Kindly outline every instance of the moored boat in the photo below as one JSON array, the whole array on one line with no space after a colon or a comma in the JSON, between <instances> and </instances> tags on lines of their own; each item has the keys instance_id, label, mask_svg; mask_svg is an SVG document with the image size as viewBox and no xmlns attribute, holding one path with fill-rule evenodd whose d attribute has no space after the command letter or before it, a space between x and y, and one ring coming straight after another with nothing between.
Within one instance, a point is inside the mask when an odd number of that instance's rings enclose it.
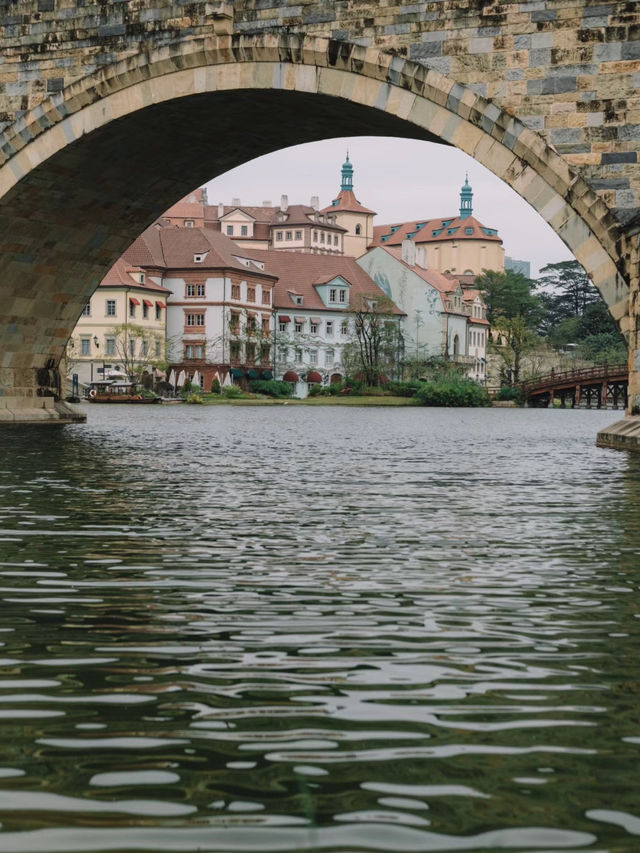
<instances>
[{"instance_id":1,"label":"moored boat","mask_svg":"<svg viewBox=\"0 0 640 853\"><path fill-rule=\"evenodd\" d=\"M94 403L121 403L144 404L157 404L163 402L160 396L145 396L134 382L107 380L92 382L88 394L88 401Z\"/></svg>"}]
</instances>

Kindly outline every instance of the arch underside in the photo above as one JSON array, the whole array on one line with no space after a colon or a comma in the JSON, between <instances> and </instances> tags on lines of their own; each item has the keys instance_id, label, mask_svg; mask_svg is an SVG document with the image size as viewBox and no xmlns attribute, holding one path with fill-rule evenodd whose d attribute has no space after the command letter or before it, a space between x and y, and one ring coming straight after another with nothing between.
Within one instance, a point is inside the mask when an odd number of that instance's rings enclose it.
<instances>
[{"instance_id":1,"label":"arch underside","mask_svg":"<svg viewBox=\"0 0 640 853\"><path fill-rule=\"evenodd\" d=\"M617 227L602 202L537 135L471 92L425 68L386 54L319 39L235 37L233 41L213 39L199 46L190 43L187 53L160 51L153 57L139 57L104 71L99 81L82 81L24 118L4 139L0 155L0 288L6 321L0 334L0 385L17 385L17 373L59 358L84 304L109 266L164 209L198 185L257 156L291 145L338 136L360 135L409 137L455 145L470 154L517 190L557 232L587 270L623 329L627 331L628 289L617 267Z\"/></svg>"}]
</instances>

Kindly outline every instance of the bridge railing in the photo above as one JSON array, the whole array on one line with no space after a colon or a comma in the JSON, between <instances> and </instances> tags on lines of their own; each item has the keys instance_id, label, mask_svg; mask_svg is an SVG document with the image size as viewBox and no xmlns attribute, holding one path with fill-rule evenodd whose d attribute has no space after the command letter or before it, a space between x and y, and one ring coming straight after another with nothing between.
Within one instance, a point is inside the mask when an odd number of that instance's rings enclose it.
<instances>
[{"instance_id":1,"label":"bridge railing","mask_svg":"<svg viewBox=\"0 0 640 853\"><path fill-rule=\"evenodd\" d=\"M547 374L527 380L521 383L522 390L526 396L535 391L562 385L580 384L594 380L606 380L610 378L622 378L628 375L628 363L606 364L588 368L583 368L570 371L552 371Z\"/></svg>"}]
</instances>

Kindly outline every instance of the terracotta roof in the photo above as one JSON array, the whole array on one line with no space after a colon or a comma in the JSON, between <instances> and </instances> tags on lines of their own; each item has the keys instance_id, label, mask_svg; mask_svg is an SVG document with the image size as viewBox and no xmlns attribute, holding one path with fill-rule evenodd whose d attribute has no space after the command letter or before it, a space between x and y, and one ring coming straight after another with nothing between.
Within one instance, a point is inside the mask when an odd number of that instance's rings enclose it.
<instances>
[{"instance_id":1,"label":"terracotta roof","mask_svg":"<svg viewBox=\"0 0 640 853\"><path fill-rule=\"evenodd\" d=\"M124 258L120 257L106 274L98 286L105 287L123 287L145 291L150 291L164 293L169 293L170 291L145 277L145 282L141 283L135 276L146 272L146 270L126 262Z\"/></svg>"},{"instance_id":2,"label":"terracotta roof","mask_svg":"<svg viewBox=\"0 0 640 853\"><path fill-rule=\"evenodd\" d=\"M232 206L224 206L223 217L235 211L240 211L251 217L254 221L254 236L257 225L273 227L292 227L296 225L309 226L317 226L339 232L346 232L346 229L338 225L327 222L315 222L315 215L317 211L309 205L291 204L284 213L279 206L263 207L254 207L238 205ZM221 223L218 214L218 208L214 206L206 206L204 215L206 221L217 227ZM280 222L279 218L283 213L286 218ZM245 237L240 239L252 239L252 237Z\"/></svg>"},{"instance_id":3,"label":"terracotta roof","mask_svg":"<svg viewBox=\"0 0 640 853\"><path fill-rule=\"evenodd\" d=\"M322 213L343 211L344 212L355 212L376 215L374 211L363 206L358 200L352 190L341 190L337 197L333 200L332 204L322 209Z\"/></svg>"},{"instance_id":4,"label":"terracotta roof","mask_svg":"<svg viewBox=\"0 0 640 853\"><path fill-rule=\"evenodd\" d=\"M264 277L273 277L255 265L248 267L241 263L237 258L246 257L252 258L252 254L247 255L229 238L219 232L209 228L152 227L143 233L127 251L124 256L127 261L131 262L135 261L142 266L161 269L231 269L251 274L258 274ZM204 260L200 262L194 260L195 255L205 255Z\"/></svg>"},{"instance_id":5,"label":"terracotta roof","mask_svg":"<svg viewBox=\"0 0 640 853\"><path fill-rule=\"evenodd\" d=\"M254 250L250 255L264 262L266 270L278 276L278 281L274 290L274 308L294 311L325 311L329 310L343 313L345 309L337 306L327 306L320 297L314 285L327 283L338 275L350 284L350 294L355 295L387 297L375 282L356 262L354 258L317 254L287 253L276 250ZM296 293L303 296L303 306L294 305L289 293ZM393 313L400 315L404 313L395 305Z\"/></svg>"},{"instance_id":6,"label":"terracotta roof","mask_svg":"<svg viewBox=\"0 0 640 853\"><path fill-rule=\"evenodd\" d=\"M428 242L433 242L470 239L487 241L502 242L495 229L487 228L472 215L462 220L459 215L453 217L412 221L378 226L374 226L374 234L371 246L385 246L400 245L405 239L410 238L417 244ZM448 233L454 229L454 234Z\"/></svg>"}]
</instances>

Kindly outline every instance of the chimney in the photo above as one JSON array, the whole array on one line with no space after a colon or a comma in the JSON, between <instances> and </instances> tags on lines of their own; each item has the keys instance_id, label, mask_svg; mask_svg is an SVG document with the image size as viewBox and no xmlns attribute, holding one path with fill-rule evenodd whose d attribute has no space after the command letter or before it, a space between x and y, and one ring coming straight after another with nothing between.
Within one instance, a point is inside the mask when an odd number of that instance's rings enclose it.
<instances>
[{"instance_id":1,"label":"chimney","mask_svg":"<svg viewBox=\"0 0 640 853\"><path fill-rule=\"evenodd\" d=\"M288 206L288 196L286 195L282 195L281 198L280 208L281 212L287 212Z\"/></svg>"},{"instance_id":2,"label":"chimney","mask_svg":"<svg viewBox=\"0 0 640 853\"><path fill-rule=\"evenodd\" d=\"M272 201L270 200L265 200L262 202L262 206L265 207L272 207Z\"/></svg>"},{"instance_id":3,"label":"chimney","mask_svg":"<svg viewBox=\"0 0 640 853\"><path fill-rule=\"evenodd\" d=\"M207 190L206 186L201 188L202 196L202 201L204 205L208 205L208 199Z\"/></svg>"},{"instance_id":4,"label":"chimney","mask_svg":"<svg viewBox=\"0 0 640 853\"><path fill-rule=\"evenodd\" d=\"M402 260L406 263L411 266L415 266L416 262L416 249L415 245L412 240L408 239L404 239L402 243Z\"/></svg>"},{"instance_id":5,"label":"chimney","mask_svg":"<svg viewBox=\"0 0 640 853\"><path fill-rule=\"evenodd\" d=\"M224 204L223 202L219 202L218 207L218 219L221 219L224 215Z\"/></svg>"},{"instance_id":6,"label":"chimney","mask_svg":"<svg viewBox=\"0 0 640 853\"><path fill-rule=\"evenodd\" d=\"M240 198L232 198L232 205L236 207L237 207L241 206L241 202Z\"/></svg>"},{"instance_id":7,"label":"chimney","mask_svg":"<svg viewBox=\"0 0 640 853\"><path fill-rule=\"evenodd\" d=\"M319 208L319 197L317 196L312 196L310 200L310 205L314 210L318 210Z\"/></svg>"},{"instance_id":8,"label":"chimney","mask_svg":"<svg viewBox=\"0 0 640 853\"><path fill-rule=\"evenodd\" d=\"M422 246L415 246L415 265L420 267L427 270L427 251L426 247Z\"/></svg>"}]
</instances>

